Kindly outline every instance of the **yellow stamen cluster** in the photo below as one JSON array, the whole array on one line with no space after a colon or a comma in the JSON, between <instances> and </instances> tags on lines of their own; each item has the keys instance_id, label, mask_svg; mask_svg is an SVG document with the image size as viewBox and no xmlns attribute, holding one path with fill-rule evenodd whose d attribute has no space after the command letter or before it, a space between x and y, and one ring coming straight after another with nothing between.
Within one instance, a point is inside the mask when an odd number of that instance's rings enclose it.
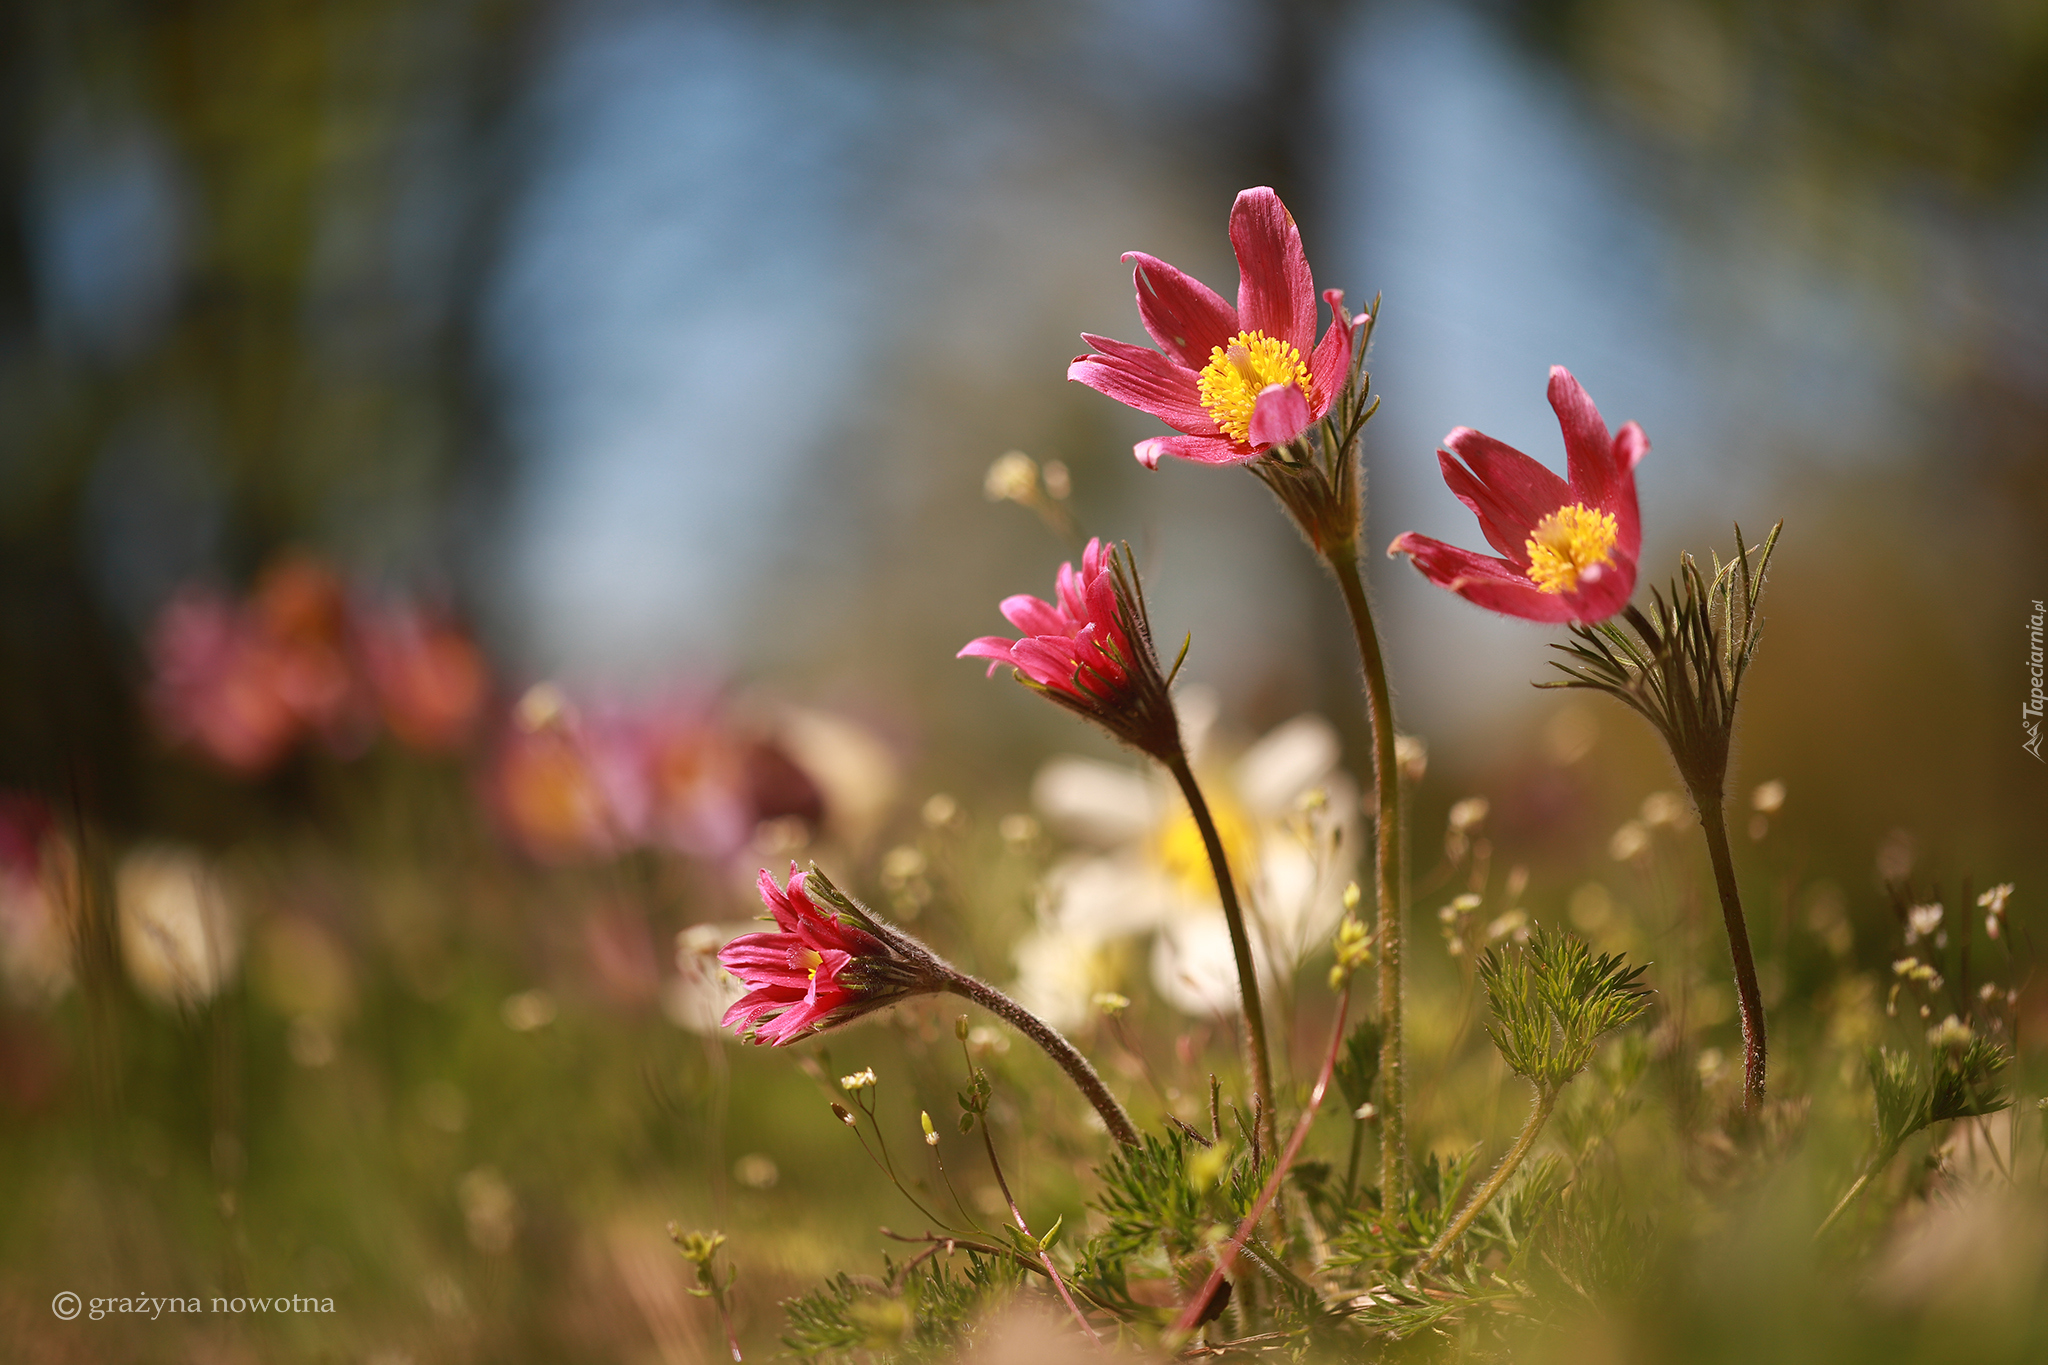
<instances>
[{"instance_id":1,"label":"yellow stamen cluster","mask_svg":"<svg viewBox=\"0 0 2048 1365\"><path fill-rule=\"evenodd\" d=\"M1227 345L1212 347L1211 359L1198 376L1198 389L1202 405L1224 434L1239 443L1248 443L1249 428L1260 391L1276 383L1296 383L1312 405L1314 394L1309 372L1295 346L1256 331L1238 333Z\"/></svg>"},{"instance_id":2,"label":"yellow stamen cluster","mask_svg":"<svg viewBox=\"0 0 2048 1365\"><path fill-rule=\"evenodd\" d=\"M1540 521L1525 546L1530 561L1527 576L1543 593L1558 594L1575 591L1584 570L1609 563L1618 534L1615 516L1575 503L1558 509Z\"/></svg>"}]
</instances>

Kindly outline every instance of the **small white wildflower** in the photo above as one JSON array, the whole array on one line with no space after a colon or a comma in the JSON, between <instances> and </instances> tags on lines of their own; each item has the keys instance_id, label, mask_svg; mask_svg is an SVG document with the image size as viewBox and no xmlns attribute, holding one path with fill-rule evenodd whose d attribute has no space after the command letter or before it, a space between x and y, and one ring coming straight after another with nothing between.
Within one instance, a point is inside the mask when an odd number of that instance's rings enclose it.
<instances>
[{"instance_id":1,"label":"small white wildflower","mask_svg":"<svg viewBox=\"0 0 2048 1365\"><path fill-rule=\"evenodd\" d=\"M1613 860L1625 862L1640 856L1650 847L1649 833L1641 823L1631 820L1619 827L1610 839L1609 852Z\"/></svg>"},{"instance_id":2,"label":"small white wildflower","mask_svg":"<svg viewBox=\"0 0 2048 1365\"><path fill-rule=\"evenodd\" d=\"M532 1032L544 1027L556 1018L557 1008L551 996L543 990L535 989L509 996L501 1005L501 1016L505 1025L516 1032Z\"/></svg>"},{"instance_id":3,"label":"small white wildflower","mask_svg":"<svg viewBox=\"0 0 2048 1365\"><path fill-rule=\"evenodd\" d=\"M849 1092L875 1086L878 1082L874 1069L870 1066L841 1078L840 1083L843 1089Z\"/></svg>"},{"instance_id":4,"label":"small white wildflower","mask_svg":"<svg viewBox=\"0 0 2048 1365\"><path fill-rule=\"evenodd\" d=\"M1640 809L1640 820L1651 828L1675 827L1684 821L1687 809L1685 799L1676 793L1668 791L1657 791L1645 798Z\"/></svg>"},{"instance_id":5,"label":"small white wildflower","mask_svg":"<svg viewBox=\"0 0 2048 1365\"><path fill-rule=\"evenodd\" d=\"M1425 776L1428 762L1428 751L1426 743L1419 737L1410 735L1397 735L1395 739L1396 765L1402 778L1412 783L1418 782Z\"/></svg>"},{"instance_id":6,"label":"small white wildflower","mask_svg":"<svg viewBox=\"0 0 2048 1365\"><path fill-rule=\"evenodd\" d=\"M525 733L536 733L566 723L573 719L573 709L566 695L560 687L550 682L542 682L532 686L519 698L514 710L514 724Z\"/></svg>"},{"instance_id":7,"label":"small white wildflower","mask_svg":"<svg viewBox=\"0 0 2048 1365\"><path fill-rule=\"evenodd\" d=\"M1453 832L1466 833L1482 824L1490 813L1490 803L1486 797L1476 796L1459 800L1450 809L1448 820L1449 827Z\"/></svg>"},{"instance_id":8,"label":"small white wildflower","mask_svg":"<svg viewBox=\"0 0 2048 1365\"><path fill-rule=\"evenodd\" d=\"M1011 501L1027 504L1036 500L1039 486L1039 467L1032 458L1020 451L1013 450L1001 455L989 466L984 478L984 493L987 500L992 502Z\"/></svg>"},{"instance_id":9,"label":"small white wildflower","mask_svg":"<svg viewBox=\"0 0 2048 1365\"><path fill-rule=\"evenodd\" d=\"M880 878L885 887L898 890L913 879L923 874L927 867L927 859L922 851L911 845L900 845L891 849L884 855L880 871Z\"/></svg>"},{"instance_id":10,"label":"small white wildflower","mask_svg":"<svg viewBox=\"0 0 2048 1365\"><path fill-rule=\"evenodd\" d=\"M2013 892L2013 884L2003 882L1978 896L1977 904L1986 910L1985 925L1987 936L1995 940L2001 937L2006 916L2006 904Z\"/></svg>"},{"instance_id":11,"label":"small white wildflower","mask_svg":"<svg viewBox=\"0 0 2048 1365\"><path fill-rule=\"evenodd\" d=\"M1960 1048L1968 1045L1974 1038L1974 1031L1954 1014L1950 1014L1927 1032L1927 1039L1930 1045L1939 1048Z\"/></svg>"},{"instance_id":12,"label":"small white wildflower","mask_svg":"<svg viewBox=\"0 0 2048 1365\"><path fill-rule=\"evenodd\" d=\"M1938 903L1910 907L1907 913L1906 943L1911 944L1923 937L1931 937L1941 925L1944 915L1944 907Z\"/></svg>"}]
</instances>

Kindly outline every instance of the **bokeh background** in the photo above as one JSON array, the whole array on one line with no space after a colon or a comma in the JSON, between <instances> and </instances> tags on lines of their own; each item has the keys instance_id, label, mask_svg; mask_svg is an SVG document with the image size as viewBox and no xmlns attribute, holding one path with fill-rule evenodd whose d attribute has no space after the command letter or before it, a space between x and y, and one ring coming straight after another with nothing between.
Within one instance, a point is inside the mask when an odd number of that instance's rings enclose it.
<instances>
[{"instance_id":1,"label":"bokeh background","mask_svg":"<svg viewBox=\"0 0 2048 1365\"><path fill-rule=\"evenodd\" d=\"M951 657L1013 591L1043 591L1070 546L982 483L1005 450L1065 465L1076 526L1136 546L1162 636L1193 635L1188 664L1239 744L1306 710L1326 715L1367 772L1354 666L1335 596L1265 491L1235 471L1137 467L1128 449L1156 425L1062 378L1081 331L1140 335L1122 251L1144 248L1231 292L1225 215L1238 188L1272 184L1299 220L1319 284L1384 301L1370 369L1384 405L1368 430L1368 546L1410 529L1476 543L1431 454L1444 431L1469 424L1561 465L1544 376L1567 364L1614 423L1642 423L1646 574L1784 522L1734 784L1784 783L1756 932L1796 990L1804 941L1850 925L1849 965L1889 961L1890 875L1938 897L2013 881L2016 923L2048 886L2048 768L2023 751L2029 615L2048 591L2048 10L2033 4L1570 0L1517 4L1050 0L1033 4L451 0L24 4L0 14L0 776L36 839L58 839L82 918L66 985L15 991L0 1018L0 1327L36 1359L696 1359L714 1332L660 1226L754 1227L749 1341L773 1342L775 1297L864 1255L893 1206L795 1066L677 1028L675 933L747 918L751 868L792 852L836 857L841 881L901 907L980 906L929 931L999 979L1056 836L1015 821L1048 754L1109 752L1059 712ZM1530 909L1560 917L1631 809L1671 778L1624 716L1534 691L1551 633L1471 609L1374 556L1400 724L1430 747L1413 837L1432 850L1454 800L1487 796L1500 850L1531 865ZM244 600L279 563L319 564L351 604L412 602L474 649L473 719L414 746L401 720L342 724L261 762L219 762L162 699L167 605ZM566 697L583 717L681 715L724 736L741 812L603 849L507 795L507 753ZM201 999L126 986L114 905L135 853L202 860L237 924L237 966ZM265 1292L330 1294L336 1314L257 1324L53 1323L49 1293L196 1293L260 1281ZM831 1059L918 1067L937 1015L835 1044ZM1059 1139L1048 1199L1077 1199L1078 1132Z\"/></svg>"}]
</instances>

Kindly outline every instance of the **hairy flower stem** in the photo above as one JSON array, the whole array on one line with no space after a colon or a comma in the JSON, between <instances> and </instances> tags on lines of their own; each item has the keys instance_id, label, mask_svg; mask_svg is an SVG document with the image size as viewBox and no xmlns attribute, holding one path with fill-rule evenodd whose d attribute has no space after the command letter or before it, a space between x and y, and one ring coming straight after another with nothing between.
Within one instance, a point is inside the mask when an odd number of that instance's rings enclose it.
<instances>
[{"instance_id":1,"label":"hairy flower stem","mask_svg":"<svg viewBox=\"0 0 2048 1365\"><path fill-rule=\"evenodd\" d=\"M1376 828L1377 978L1381 1033L1380 1066L1381 1209L1398 1209L1405 1197L1407 1179L1404 1104L1402 949L1403 945L1401 781L1396 753L1393 717L1385 667L1371 610L1358 569L1355 539L1327 544L1323 555L1336 577L1352 623L1365 678L1374 743L1373 748L1377 806Z\"/></svg>"},{"instance_id":2,"label":"hairy flower stem","mask_svg":"<svg viewBox=\"0 0 2048 1365\"><path fill-rule=\"evenodd\" d=\"M1057 1063L1098 1112L1111 1136L1122 1145L1133 1148L1141 1143L1137 1129L1115 1096L1110 1092L1090 1062L1054 1028L1001 991L965 973L941 964L944 974L943 989L977 1003L1015 1027Z\"/></svg>"},{"instance_id":3,"label":"hairy flower stem","mask_svg":"<svg viewBox=\"0 0 2048 1365\"><path fill-rule=\"evenodd\" d=\"M1764 1100L1767 1054L1764 1009L1734 871L1721 794L1694 789L1692 793L1698 810L1713 867L1733 961L1744 1044L1744 1113L1755 1116Z\"/></svg>"},{"instance_id":4,"label":"hairy flower stem","mask_svg":"<svg viewBox=\"0 0 2048 1365\"><path fill-rule=\"evenodd\" d=\"M1217 827L1184 752L1162 760L1177 781L1204 842L1226 918L1241 992L1256 1107L1266 1151L1278 1153L1276 1092L1273 1087L1268 1042L1251 943L1233 877Z\"/></svg>"},{"instance_id":5,"label":"hairy flower stem","mask_svg":"<svg viewBox=\"0 0 2048 1365\"><path fill-rule=\"evenodd\" d=\"M1554 1107L1559 1091L1539 1088L1536 1102L1528 1120L1514 1144L1482 1185L1414 1267L1410 1277L1419 1277L1434 1266L1504 1186L1528 1154Z\"/></svg>"}]
</instances>

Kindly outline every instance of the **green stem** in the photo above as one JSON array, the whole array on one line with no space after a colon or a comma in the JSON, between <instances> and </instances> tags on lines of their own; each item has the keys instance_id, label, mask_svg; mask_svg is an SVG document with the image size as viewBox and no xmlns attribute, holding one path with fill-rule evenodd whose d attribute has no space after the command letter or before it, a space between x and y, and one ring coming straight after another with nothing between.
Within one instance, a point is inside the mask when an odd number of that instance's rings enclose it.
<instances>
[{"instance_id":1,"label":"green stem","mask_svg":"<svg viewBox=\"0 0 2048 1365\"><path fill-rule=\"evenodd\" d=\"M1516 1141L1485 1182L1415 1266L1411 1276L1418 1277L1433 1267L1497 1194L1531 1150L1557 1099L1557 1092L1539 1088L1536 1103L1527 1122Z\"/></svg>"},{"instance_id":2,"label":"green stem","mask_svg":"<svg viewBox=\"0 0 2048 1365\"><path fill-rule=\"evenodd\" d=\"M1266 1150L1278 1154L1276 1096L1272 1081L1269 1049L1256 969L1245 920L1226 853L1209 808L1183 752L1164 761L1180 787L1203 840L1226 917L1241 993L1254 1092L1260 1103L1260 1125Z\"/></svg>"},{"instance_id":3,"label":"green stem","mask_svg":"<svg viewBox=\"0 0 2048 1365\"><path fill-rule=\"evenodd\" d=\"M1358 569L1355 539L1330 543L1324 555L1335 575L1350 617L1365 677L1372 731L1377 807L1376 901L1377 905L1377 975L1381 1033L1381 1209L1398 1209L1404 1201L1407 1183L1402 1019L1403 1015L1402 950L1403 946L1401 782L1395 748L1394 724L1385 668L1370 606Z\"/></svg>"},{"instance_id":4,"label":"green stem","mask_svg":"<svg viewBox=\"0 0 2048 1365\"><path fill-rule=\"evenodd\" d=\"M1838 1201L1814 1234L1816 1241L1823 1237L1871 1180L1888 1165L1899 1149L1900 1144L1895 1144L1876 1154L1866 1168Z\"/></svg>"},{"instance_id":5,"label":"green stem","mask_svg":"<svg viewBox=\"0 0 2048 1365\"><path fill-rule=\"evenodd\" d=\"M1733 961L1744 1046L1744 1111L1753 1116L1760 1109L1765 1093L1767 1054L1764 1010L1729 846L1722 801L1719 793L1704 793L1693 791L1713 866Z\"/></svg>"},{"instance_id":6,"label":"green stem","mask_svg":"<svg viewBox=\"0 0 2048 1365\"><path fill-rule=\"evenodd\" d=\"M995 987L949 967L945 968L943 989L979 1004L1015 1027L1057 1063L1097 1110L1111 1136L1123 1146L1134 1147L1140 1144L1139 1132L1117 1099L1111 1093L1089 1061L1058 1031Z\"/></svg>"}]
</instances>

